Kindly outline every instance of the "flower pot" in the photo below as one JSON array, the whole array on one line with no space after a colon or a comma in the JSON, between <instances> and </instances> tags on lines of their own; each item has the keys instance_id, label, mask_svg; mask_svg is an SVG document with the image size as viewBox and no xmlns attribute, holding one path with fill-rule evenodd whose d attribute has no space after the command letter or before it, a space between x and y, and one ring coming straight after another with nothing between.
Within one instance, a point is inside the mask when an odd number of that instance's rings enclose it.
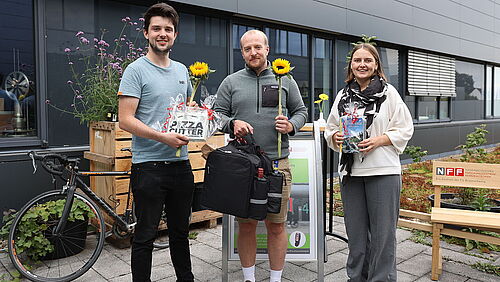
<instances>
[{"instance_id":1,"label":"flower pot","mask_svg":"<svg viewBox=\"0 0 500 282\"><path fill-rule=\"evenodd\" d=\"M67 221L66 225L62 233L64 238L60 240L56 237L52 235L52 230L57 226L55 221L54 224L49 224L49 226L44 233L46 237L49 241L54 247L54 251L40 258L42 260L51 260L63 258L77 254L81 252L85 247L86 240L87 234L88 220L77 220L73 222ZM71 237L70 239L67 237Z\"/></svg>"},{"instance_id":2,"label":"flower pot","mask_svg":"<svg viewBox=\"0 0 500 282\"><path fill-rule=\"evenodd\" d=\"M460 209L467 210L475 210L475 208L470 206L460 204L445 202L441 201L440 206L442 208ZM500 201L493 199L490 200L495 203L497 206L493 206L487 207L486 211L495 212L500 212ZM441 193L441 199L452 199L456 198L456 194L452 193ZM432 206L434 206L434 194L428 196L428 200L430 201Z\"/></svg>"}]
</instances>

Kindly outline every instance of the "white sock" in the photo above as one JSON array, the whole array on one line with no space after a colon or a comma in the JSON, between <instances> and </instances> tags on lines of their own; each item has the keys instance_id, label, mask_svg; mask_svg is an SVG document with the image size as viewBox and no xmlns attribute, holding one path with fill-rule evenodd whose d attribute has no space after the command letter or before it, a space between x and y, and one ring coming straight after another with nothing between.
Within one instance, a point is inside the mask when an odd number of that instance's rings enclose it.
<instances>
[{"instance_id":1,"label":"white sock","mask_svg":"<svg viewBox=\"0 0 500 282\"><path fill-rule=\"evenodd\" d=\"M255 265L254 265L250 267L242 267L243 272L244 280L245 281L255 282Z\"/></svg>"},{"instance_id":2,"label":"white sock","mask_svg":"<svg viewBox=\"0 0 500 282\"><path fill-rule=\"evenodd\" d=\"M270 282L281 282L281 278L283 270L278 270L280 271L274 270L270 270Z\"/></svg>"}]
</instances>

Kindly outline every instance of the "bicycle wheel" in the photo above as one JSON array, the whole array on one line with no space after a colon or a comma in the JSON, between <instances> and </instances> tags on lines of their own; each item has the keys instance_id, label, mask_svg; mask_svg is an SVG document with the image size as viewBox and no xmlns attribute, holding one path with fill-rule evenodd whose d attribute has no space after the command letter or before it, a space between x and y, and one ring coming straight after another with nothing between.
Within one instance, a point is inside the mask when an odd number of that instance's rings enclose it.
<instances>
[{"instance_id":1,"label":"bicycle wheel","mask_svg":"<svg viewBox=\"0 0 500 282\"><path fill-rule=\"evenodd\" d=\"M99 256L103 247L105 231L104 220L97 205L85 196L75 193L70 213L61 234L53 235L52 231L57 225L61 218L62 210L66 201L66 195L59 190L44 193L29 201L18 213L11 226L8 243L9 256L16 269L29 280L42 282L55 281L71 281L82 275L91 268ZM30 232L34 226L39 226L38 232Z\"/></svg>"},{"instance_id":2,"label":"bicycle wheel","mask_svg":"<svg viewBox=\"0 0 500 282\"><path fill-rule=\"evenodd\" d=\"M157 232L155 241L153 243L153 247L159 249L164 249L169 247L168 235L168 231L166 228L166 215L164 210L162 210L162 214L160 220L159 227ZM132 214L134 222L138 221L137 220L135 212L135 204L136 203L132 202Z\"/></svg>"}]
</instances>

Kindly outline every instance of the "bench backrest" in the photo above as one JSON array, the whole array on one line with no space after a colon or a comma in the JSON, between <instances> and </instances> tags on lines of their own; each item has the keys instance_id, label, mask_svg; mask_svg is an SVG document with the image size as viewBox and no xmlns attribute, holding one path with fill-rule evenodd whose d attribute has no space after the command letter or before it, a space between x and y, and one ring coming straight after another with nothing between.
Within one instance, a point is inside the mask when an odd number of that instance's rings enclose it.
<instances>
[{"instance_id":1,"label":"bench backrest","mask_svg":"<svg viewBox=\"0 0 500 282\"><path fill-rule=\"evenodd\" d=\"M433 161L433 176L432 181L433 185L441 185L458 187L479 188L500 189L500 164L473 163L461 162L455 162Z\"/></svg>"}]
</instances>

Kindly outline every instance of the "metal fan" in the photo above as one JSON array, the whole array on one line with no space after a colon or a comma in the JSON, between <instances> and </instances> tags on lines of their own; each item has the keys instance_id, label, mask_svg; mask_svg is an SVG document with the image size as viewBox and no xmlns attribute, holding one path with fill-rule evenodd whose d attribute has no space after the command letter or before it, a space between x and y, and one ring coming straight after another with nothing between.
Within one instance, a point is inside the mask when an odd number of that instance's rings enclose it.
<instances>
[{"instance_id":1,"label":"metal fan","mask_svg":"<svg viewBox=\"0 0 500 282\"><path fill-rule=\"evenodd\" d=\"M5 80L5 90L16 95L16 97L26 96L28 94L29 90L29 80L25 74L19 71L14 71L7 75L7 76Z\"/></svg>"}]
</instances>

